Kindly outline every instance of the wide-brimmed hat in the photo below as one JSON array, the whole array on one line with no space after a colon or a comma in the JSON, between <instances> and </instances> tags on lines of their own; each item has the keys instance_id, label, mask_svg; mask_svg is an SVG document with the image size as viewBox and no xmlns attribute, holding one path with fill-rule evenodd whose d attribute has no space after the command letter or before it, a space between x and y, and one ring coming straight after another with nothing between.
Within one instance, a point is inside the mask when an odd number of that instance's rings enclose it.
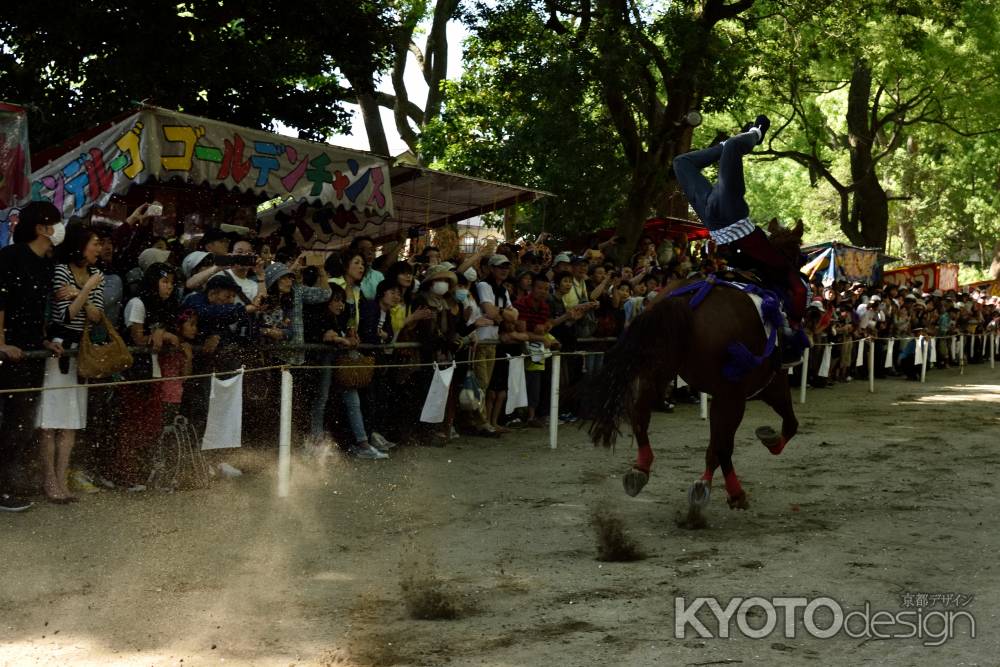
<instances>
[{"instance_id":1,"label":"wide-brimmed hat","mask_svg":"<svg viewBox=\"0 0 1000 667\"><path fill-rule=\"evenodd\" d=\"M144 272L152 265L156 263L167 263L171 253L167 250L156 248L148 248L141 252L138 258L138 267Z\"/></svg>"},{"instance_id":2,"label":"wide-brimmed hat","mask_svg":"<svg viewBox=\"0 0 1000 667\"><path fill-rule=\"evenodd\" d=\"M454 287L457 283L457 276L445 266L440 264L429 267L424 278L423 283L430 283L439 280L446 280Z\"/></svg>"},{"instance_id":3,"label":"wide-brimmed hat","mask_svg":"<svg viewBox=\"0 0 1000 667\"><path fill-rule=\"evenodd\" d=\"M281 277L292 274L292 271L283 263L276 262L267 266L265 270L265 284L267 289L271 290L273 286Z\"/></svg>"},{"instance_id":4,"label":"wide-brimmed hat","mask_svg":"<svg viewBox=\"0 0 1000 667\"><path fill-rule=\"evenodd\" d=\"M199 264L206 258L210 256L209 252L201 251L193 251L182 260L182 272L185 278L189 278L193 275Z\"/></svg>"}]
</instances>

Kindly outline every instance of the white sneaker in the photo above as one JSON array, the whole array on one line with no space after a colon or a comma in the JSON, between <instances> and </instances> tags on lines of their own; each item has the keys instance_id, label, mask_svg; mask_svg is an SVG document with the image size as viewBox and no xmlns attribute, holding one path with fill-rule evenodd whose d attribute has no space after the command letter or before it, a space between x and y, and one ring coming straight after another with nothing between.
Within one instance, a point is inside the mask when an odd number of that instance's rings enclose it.
<instances>
[{"instance_id":1,"label":"white sneaker","mask_svg":"<svg viewBox=\"0 0 1000 667\"><path fill-rule=\"evenodd\" d=\"M397 446L397 443L392 442L387 439L378 432L372 432L371 439L371 444L376 449L382 452L385 452Z\"/></svg>"},{"instance_id":2,"label":"white sneaker","mask_svg":"<svg viewBox=\"0 0 1000 667\"><path fill-rule=\"evenodd\" d=\"M454 426L451 426L449 431L448 438L448 439L453 440L459 439L460 437L459 433L457 431Z\"/></svg>"},{"instance_id":3,"label":"white sneaker","mask_svg":"<svg viewBox=\"0 0 1000 667\"><path fill-rule=\"evenodd\" d=\"M142 484L136 484L131 486L126 490L130 493L146 492L147 487Z\"/></svg>"},{"instance_id":4,"label":"white sneaker","mask_svg":"<svg viewBox=\"0 0 1000 667\"><path fill-rule=\"evenodd\" d=\"M361 446L355 445L350 448L349 453L356 458L367 460L376 460L387 459L389 458L388 454L380 451L369 444Z\"/></svg>"}]
</instances>

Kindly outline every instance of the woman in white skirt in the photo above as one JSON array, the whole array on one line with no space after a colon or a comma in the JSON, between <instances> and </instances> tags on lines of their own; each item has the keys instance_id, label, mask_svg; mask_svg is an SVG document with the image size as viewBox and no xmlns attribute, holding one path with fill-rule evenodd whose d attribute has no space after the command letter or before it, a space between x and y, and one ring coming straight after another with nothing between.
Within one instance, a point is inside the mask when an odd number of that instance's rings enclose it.
<instances>
[{"instance_id":1,"label":"woman in white skirt","mask_svg":"<svg viewBox=\"0 0 1000 667\"><path fill-rule=\"evenodd\" d=\"M55 269L48 336L54 342L60 342L65 350L78 347L86 320L101 322L103 310L103 276L95 267L101 251L101 242L96 234L78 224L67 225L64 241L55 249L57 265ZM42 395L37 416L40 439L45 494L51 502L62 504L78 500L67 488L67 473L77 431L86 427L87 391L85 387L76 387L79 383L76 358L61 357L47 359Z\"/></svg>"}]
</instances>

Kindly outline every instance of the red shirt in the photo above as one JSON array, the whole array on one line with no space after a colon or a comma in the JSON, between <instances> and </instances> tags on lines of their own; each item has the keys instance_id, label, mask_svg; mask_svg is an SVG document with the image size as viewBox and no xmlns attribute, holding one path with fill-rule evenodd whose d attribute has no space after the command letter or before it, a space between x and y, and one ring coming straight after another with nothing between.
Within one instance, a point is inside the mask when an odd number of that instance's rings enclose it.
<instances>
[{"instance_id":1,"label":"red shirt","mask_svg":"<svg viewBox=\"0 0 1000 667\"><path fill-rule=\"evenodd\" d=\"M534 332L538 325L546 324L550 319L550 309L547 300L535 301L530 294L518 300L514 305L519 314L518 319L527 323L528 332Z\"/></svg>"}]
</instances>

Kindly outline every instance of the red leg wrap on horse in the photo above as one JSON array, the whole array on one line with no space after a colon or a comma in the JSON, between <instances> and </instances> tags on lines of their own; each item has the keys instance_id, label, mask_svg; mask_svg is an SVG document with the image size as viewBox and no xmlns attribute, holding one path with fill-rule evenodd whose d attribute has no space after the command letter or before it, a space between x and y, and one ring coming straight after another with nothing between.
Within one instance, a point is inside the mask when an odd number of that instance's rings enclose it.
<instances>
[{"instance_id":1,"label":"red leg wrap on horse","mask_svg":"<svg viewBox=\"0 0 1000 667\"><path fill-rule=\"evenodd\" d=\"M649 473L654 459L654 454L648 442L639 444L636 462L634 467L648 474Z\"/></svg>"},{"instance_id":2,"label":"red leg wrap on horse","mask_svg":"<svg viewBox=\"0 0 1000 667\"><path fill-rule=\"evenodd\" d=\"M706 469L703 474L701 478L702 481L711 482L713 478L714 474L714 470L710 470Z\"/></svg>"},{"instance_id":3,"label":"red leg wrap on horse","mask_svg":"<svg viewBox=\"0 0 1000 667\"><path fill-rule=\"evenodd\" d=\"M777 455L781 453L786 445L787 441L784 436L781 436L779 440L776 444L767 447L772 455Z\"/></svg>"},{"instance_id":4,"label":"red leg wrap on horse","mask_svg":"<svg viewBox=\"0 0 1000 667\"><path fill-rule=\"evenodd\" d=\"M724 477L725 481L725 485L728 496L733 497L737 496L742 492L742 488L734 470L730 470Z\"/></svg>"}]
</instances>

